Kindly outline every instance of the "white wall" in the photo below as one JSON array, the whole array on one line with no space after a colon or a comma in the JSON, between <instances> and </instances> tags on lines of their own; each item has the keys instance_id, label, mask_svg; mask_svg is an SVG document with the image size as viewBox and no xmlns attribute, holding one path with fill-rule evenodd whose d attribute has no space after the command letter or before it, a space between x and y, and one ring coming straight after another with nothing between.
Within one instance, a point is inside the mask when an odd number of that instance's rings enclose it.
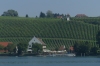
<instances>
[{"instance_id":1,"label":"white wall","mask_svg":"<svg viewBox=\"0 0 100 66\"><path fill-rule=\"evenodd\" d=\"M67 17L67 21L70 21L70 19L71 18Z\"/></svg>"},{"instance_id":2,"label":"white wall","mask_svg":"<svg viewBox=\"0 0 100 66\"><path fill-rule=\"evenodd\" d=\"M34 37L29 41L29 45L28 48L32 48L32 44L34 43L38 43L41 44L41 42L35 37Z\"/></svg>"}]
</instances>

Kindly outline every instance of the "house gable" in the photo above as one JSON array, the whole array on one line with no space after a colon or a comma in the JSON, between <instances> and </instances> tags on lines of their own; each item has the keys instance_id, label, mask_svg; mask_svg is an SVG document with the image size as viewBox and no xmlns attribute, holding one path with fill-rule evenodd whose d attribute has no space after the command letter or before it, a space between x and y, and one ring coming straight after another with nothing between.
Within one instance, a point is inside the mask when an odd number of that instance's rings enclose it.
<instances>
[{"instance_id":1,"label":"house gable","mask_svg":"<svg viewBox=\"0 0 100 66\"><path fill-rule=\"evenodd\" d=\"M32 48L32 44L39 43L37 44L45 45L45 43L41 40L43 39L37 38L35 36L29 41L29 45L28 48Z\"/></svg>"},{"instance_id":2,"label":"house gable","mask_svg":"<svg viewBox=\"0 0 100 66\"><path fill-rule=\"evenodd\" d=\"M34 43L41 44L43 49L43 52L45 48L46 50L46 44L41 40L43 39L37 38L34 36L29 42L28 49L27 50L28 52L32 52L32 44L36 44Z\"/></svg>"}]
</instances>

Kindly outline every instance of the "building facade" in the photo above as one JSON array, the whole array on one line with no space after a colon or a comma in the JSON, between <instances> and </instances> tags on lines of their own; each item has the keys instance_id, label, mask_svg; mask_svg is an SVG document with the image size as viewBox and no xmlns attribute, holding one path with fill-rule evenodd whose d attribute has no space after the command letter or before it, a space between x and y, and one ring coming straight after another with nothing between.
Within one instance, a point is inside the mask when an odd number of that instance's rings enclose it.
<instances>
[{"instance_id":1,"label":"building facade","mask_svg":"<svg viewBox=\"0 0 100 66\"><path fill-rule=\"evenodd\" d=\"M36 44L34 43L41 44L44 52L45 48L46 50L46 44L41 40L43 39L37 38L35 36L29 41L28 46L27 52L28 50L28 52L32 52L32 44Z\"/></svg>"}]
</instances>

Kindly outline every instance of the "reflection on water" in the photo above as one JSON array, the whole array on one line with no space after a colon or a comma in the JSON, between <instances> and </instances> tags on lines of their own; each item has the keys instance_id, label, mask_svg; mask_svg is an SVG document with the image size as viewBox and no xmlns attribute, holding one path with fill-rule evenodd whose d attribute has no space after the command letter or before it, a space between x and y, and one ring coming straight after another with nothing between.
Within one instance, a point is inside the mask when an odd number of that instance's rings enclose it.
<instances>
[{"instance_id":1,"label":"reflection on water","mask_svg":"<svg viewBox=\"0 0 100 66\"><path fill-rule=\"evenodd\" d=\"M28 64L35 63L43 63L41 64L46 63L51 63L49 64L54 63L100 63L100 61L96 60L98 61L26 61L28 62L20 61L22 62L18 61L20 62L16 61L6 61L8 62L4 61L1 61L0 64L24 64L22 63L27 64L30 63Z\"/></svg>"},{"instance_id":2,"label":"reflection on water","mask_svg":"<svg viewBox=\"0 0 100 66\"><path fill-rule=\"evenodd\" d=\"M48 64L48 66L55 65L59 65L57 66L64 65L62 66L70 65L71 66L75 65L79 66L76 64L80 64L81 66L88 65L86 64L93 66L96 64L96 66L99 66L100 64L100 58L94 57L0 57L0 66L13 66L22 65L26 66L31 65L43 66L47 66Z\"/></svg>"}]
</instances>

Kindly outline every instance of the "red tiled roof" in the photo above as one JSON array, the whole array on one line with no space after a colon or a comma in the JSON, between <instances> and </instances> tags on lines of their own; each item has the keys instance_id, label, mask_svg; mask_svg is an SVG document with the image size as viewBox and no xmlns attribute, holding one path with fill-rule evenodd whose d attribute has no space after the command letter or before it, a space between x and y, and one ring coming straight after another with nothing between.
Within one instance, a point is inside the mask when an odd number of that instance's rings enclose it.
<instances>
[{"instance_id":1,"label":"red tiled roof","mask_svg":"<svg viewBox=\"0 0 100 66\"><path fill-rule=\"evenodd\" d=\"M84 14L78 14L74 17L88 17Z\"/></svg>"},{"instance_id":2,"label":"red tiled roof","mask_svg":"<svg viewBox=\"0 0 100 66\"><path fill-rule=\"evenodd\" d=\"M5 47L9 44L12 44L12 42L0 42L0 46L1 45Z\"/></svg>"},{"instance_id":3,"label":"red tiled roof","mask_svg":"<svg viewBox=\"0 0 100 66\"><path fill-rule=\"evenodd\" d=\"M57 18L62 18L62 16L57 16Z\"/></svg>"},{"instance_id":4,"label":"red tiled roof","mask_svg":"<svg viewBox=\"0 0 100 66\"><path fill-rule=\"evenodd\" d=\"M9 44L12 44L12 42L0 42L0 46L1 45L5 47ZM6 50L0 50L0 52L8 52L8 50L4 51Z\"/></svg>"},{"instance_id":5,"label":"red tiled roof","mask_svg":"<svg viewBox=\"0 0 100 66\"><path fill-rule=\"evenodd\" d=\"M8 52L8 50L4 51L6 50L0 50L0 52L4 53L2 52Z\"/></svg>"}]
</instances>

